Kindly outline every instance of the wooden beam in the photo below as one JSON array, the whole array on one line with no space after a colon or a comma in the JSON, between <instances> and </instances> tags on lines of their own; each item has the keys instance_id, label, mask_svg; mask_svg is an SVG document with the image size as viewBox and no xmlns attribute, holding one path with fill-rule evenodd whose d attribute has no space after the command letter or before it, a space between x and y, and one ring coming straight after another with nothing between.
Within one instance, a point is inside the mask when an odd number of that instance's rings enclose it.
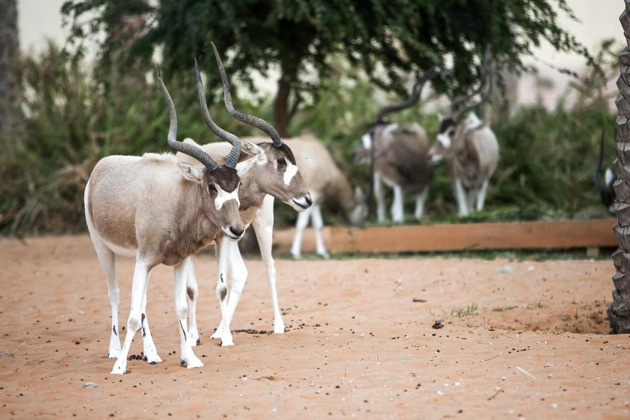
<instances>
[{"instance_id":1,"label":"wooden beam","mask_svg":"<svg viewBox=\"0 0 630 420\"><path fill-rule=\"evenodd\" d=\"M361 228L341 227L325 227L323 231L324 240L329 250L333 252L383 253L394 252L421 252L444 251L518 249L588 248L603 247L616 247L618 243L612 229L616 222L614 218L607 219L542 221L486 223L446 224L422 225L398 225L385 227L381 226ZM277 252L289 252L295 229L291 228L274 232L274 246ZM302 248L303 253L314 252L314 232L310 227L305 233Z\"/></svg>"}]
</instances>

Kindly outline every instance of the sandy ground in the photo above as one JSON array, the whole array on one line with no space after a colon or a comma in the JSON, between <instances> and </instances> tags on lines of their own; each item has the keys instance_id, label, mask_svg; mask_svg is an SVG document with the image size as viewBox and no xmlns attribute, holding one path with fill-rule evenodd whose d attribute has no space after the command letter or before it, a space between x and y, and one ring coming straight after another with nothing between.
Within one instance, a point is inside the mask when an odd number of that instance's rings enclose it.
<instances>
[{"instance_id":1,"label":"sandy ground","mask_svg":"<svg viewBox=\"0 0 630 420\"><path fill-rule=\"evenodd\" d=\"M214 292L215 260L210 252L199 256L197 265L201 284L199 312L202 344L194 349L206 366L189 370L180 366L178 327L172 297L172 268L156 267L150 283L148 315L163 364L149 365L141 360L130 360L126 376L110 375L115 360L107 358L110 313L104 277L87 236L0 241L0 259L3 269L0 294L1 331L0 350L0 418L169 418L341 418L583 418L630 419L630 336L610 336L605 311L611 299L613 267L610 260L522 261L416 257L400 259L277 260L279 297L288 331L285 335L271 334L272 314L261 261L248 258L249 280L232 326L236 345L223 348L209 338L220 318ZM122 297L121 326L127 320L133 262L122 259L118 266ZM140 354L142 347L138 333L130 354ZM433 330L434 321L441 320L445 327Z\"/></svg>"}]
</instances>

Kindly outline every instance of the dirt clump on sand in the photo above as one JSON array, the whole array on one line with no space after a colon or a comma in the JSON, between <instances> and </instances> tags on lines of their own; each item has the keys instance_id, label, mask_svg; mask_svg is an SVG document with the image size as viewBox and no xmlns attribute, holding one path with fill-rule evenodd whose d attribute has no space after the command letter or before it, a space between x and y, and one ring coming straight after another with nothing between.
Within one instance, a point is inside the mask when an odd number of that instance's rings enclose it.
<instances>
[{"instance_id":1,"label":"dirt clump on sand","mask_svg":"<svg viewBox=\"0 0 630 420\"><path fill-rule=\"evenodd\" d=\"M278 292L288 332L272 335L272 312L262 261L247 258L248 282L232 324L235 346L221 347L210 337L220 318L215 292L216 260L207 252L196 259L201 292L198 313L202 343L193 350L206 366L190 370L180 366L178 323L174 312L172 267L158 266L151 275L147 313L155 342L163 363L151 366L141 359L141 336L136 333L126 376L110 375L115 360L107 358L110 323L110 310L105 279L88 236L0 240L3 271L0 298L2 326L0 345L1 418L146 418L234 418L315 418L372 415L376 418L630 418L630 336L610 336L606 310L611 301L613 266L611 260L523 261L420 257L395 259L277 260ZM121 294L121 327L128 317L133 261L119 259L117 269Z\"/></svg>"}]
</instances>

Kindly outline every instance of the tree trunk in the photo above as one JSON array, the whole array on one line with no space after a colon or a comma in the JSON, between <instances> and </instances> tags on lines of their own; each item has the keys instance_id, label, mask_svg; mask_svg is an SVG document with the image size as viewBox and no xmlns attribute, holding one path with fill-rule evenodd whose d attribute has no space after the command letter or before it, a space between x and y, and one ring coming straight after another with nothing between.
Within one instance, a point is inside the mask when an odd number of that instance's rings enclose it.
<instances>
[{"instance_id":1,"label":"tree trunk","mask_svg":"<svg viewBox=\"0 0 630 420\"><path fill-rule=\"evenodd\" d=\"M17 18L17 0L0 0L0 37L0 137L8 136L13 132L15 127L17 114L16 96L17 83L15 73L15 67L19 49Z\"/></svg>"},{"instance_id":2,"label":"tree trunk","mask_svg":"<svg viewBox=\"0 0 630 420\"><path fill-rule=\"evenodd\" d=\"M615 144L618 156L615 162L616 172L618 178L614 185L616 196L615 208L617 215L617 223L614 227L614 231L619 243L619 248L613 253L613 260L616 270L613 280L615 288L613 292L613 301L607 311L612 333L630 333L630 0L625 0L625 9L620 18L621 23L628 46L619 54L620 76L617 81L619 93L615 102L619 113L617 120L618 132Z\"/></svg>"},{"instance_id":3,"label":"tree trunk","mask_svg":"<svg viewBox=\"0 0 630 420\"><path fill-rule=\"evenodd\" d=\"M289 118L288 120L289 112L289 100L290 88L284 77L281 76L278 82L278 90L273 105L273 116L276 130L281 137L285 138L289 137L288 130Z\"/></svg>"}]
</instances>

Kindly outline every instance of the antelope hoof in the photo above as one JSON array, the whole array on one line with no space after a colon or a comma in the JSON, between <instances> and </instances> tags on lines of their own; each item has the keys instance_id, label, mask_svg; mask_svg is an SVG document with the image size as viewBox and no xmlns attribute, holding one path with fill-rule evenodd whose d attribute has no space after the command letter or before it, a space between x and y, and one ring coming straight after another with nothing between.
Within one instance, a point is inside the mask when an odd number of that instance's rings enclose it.
<instances>
[{"instance_id":1,"label":"antelope hoof","mask_svg":"<svg viewBox=\"0 0 630 420\"><path fill-rule=\"evenodd\" d=\"M231 335L231 334L228 336L222 337L221 340L221 346L224 347L230 346L234 345L233 339Z\"/></svg>"},{"instance_id":2,"label":"antelope hoof","mask_svg":"<svg viewBox=\"0 0 630 420\"><path fill-rule=\"evenodd\" d=\"M155 365L163 362L163 360L156 354L155 356L149 357L146 356L144 357L148 364L153 365Z\"/></svg>"},{"instance_id":3,"label":"antelope hoof","mask_svg":"<svg viewBox=\"0 0 630 420\"><path fill-rule=\"evenodd\" d=\"M223 335L223 323L221 323L216 329L214 333L211 335L211 339L221 339Z\"/></svg>"},{"instance_id":4,"label":"antelope hoof","mask_svg":"<svg viewBox=\"0 0 630 420\"><path fill-rule=\"evenodd\" d=\"M180 360L181 366L186 365L188 370L189 369L198 368L205 366L204 365L196 356L195 356L188 357L188 360Z\"/></svg>"},{"instance_id":5,"label":"antelope hoof","mask_svg":"<svg viewBox=\"0 0 630 420\"><path fill-rule=\"evenodd\" d=\"M274 334L284 334L285 332L285 326L284 322L280 321L281 322L274 322Z\"/></svg>"},{"instance_id":6,"label":"antelope hoof","mask_svg":"<svg viewBox=\"0 0 630 420\"><path fill-rule=\"evenodd\" d=\"M162 363L162 359L159 356L154 346L147 346L147 347L143 349L144 353L143 359L149 364L154 365L160 363Z\"/></svg>"},{"instance_id":7,"label":"antelope hoof","mask_svg":"<svg viewBox=\"0 0 630 420\"><path fill-rule=\"evenodd\" d=\"M126 360L122 359L121 361L120 357L115 364L111 372L111 374L116 374L121 375L125 374L126 370Z\"/></svg>"}]
</instances>

